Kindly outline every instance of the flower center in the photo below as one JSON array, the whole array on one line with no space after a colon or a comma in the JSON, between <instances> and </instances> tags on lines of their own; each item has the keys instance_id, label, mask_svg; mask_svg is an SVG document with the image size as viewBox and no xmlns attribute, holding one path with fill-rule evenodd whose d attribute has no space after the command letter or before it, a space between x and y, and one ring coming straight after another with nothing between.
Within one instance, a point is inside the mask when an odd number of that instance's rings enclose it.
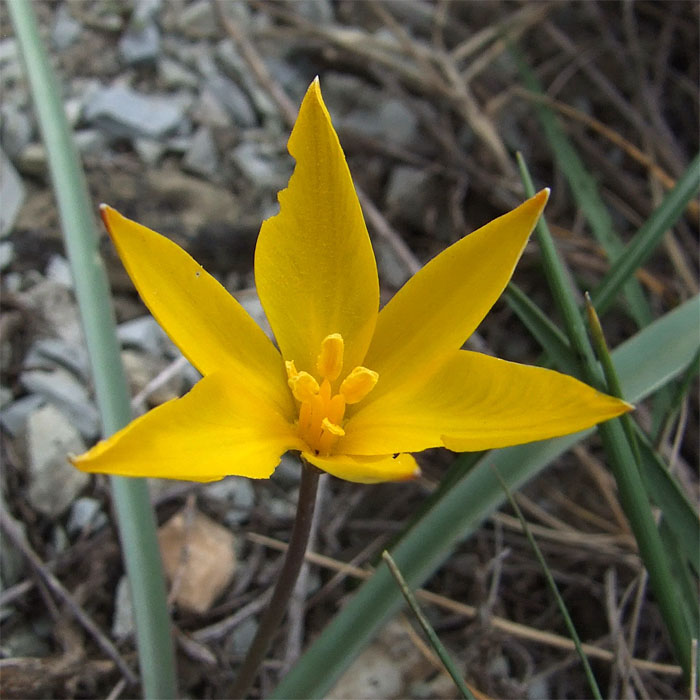
<instances>
[{"instance_id":1,"label":"flower center","mask_svg":"<svg viewBox=\"0 0 700 700\"><path fill-rule=\"evenodd\" d=\"M361 366L356 367L346 375L334 395L332 386L341 374L343 367L344 341L340 334L335 333L324 337L316 364L317 375L321 380L304 371L297 371L293 361L285 361L288 378L288 383L295 398L299 403L299 414L297 424L298 434L315 454L327 456L331 453L339 438L345 434L342 426L346 405L356 403L364 399L377 383L378 373Z\"/></svg>"}]
</instances>

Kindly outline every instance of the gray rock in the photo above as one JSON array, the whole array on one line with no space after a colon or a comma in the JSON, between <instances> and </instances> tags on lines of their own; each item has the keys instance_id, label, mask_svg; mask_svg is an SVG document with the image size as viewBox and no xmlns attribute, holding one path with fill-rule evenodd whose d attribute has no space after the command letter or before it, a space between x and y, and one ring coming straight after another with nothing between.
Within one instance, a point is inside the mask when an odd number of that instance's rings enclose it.
<instances>
[{"instance_id":1,"label":"gray rock","mask_svg":"<svg viewBox=\"0 0 700 700\"><path fill-rule=\"evenodd\" d=\"M160 141L149 138L136 138L133 142L134 149L145 164L152 166L157 165L163 156L167 149L166 145Z\"/></svg>"},{"instance_id":2,"label":"gray rock","mask_svg":"<svg viewBox=\"0 0 700 700\"><path fill-rule=\"evenodd\" d=\"M70 265L65 257L54 253L49 260L46 267L45 274L46 278L56 282L70 289L74 288Z\"/></svg>"},{"instance_id":3,"label":"gray rock","mask_svg":"<svg viewBox=\"0 0 700 700\"><path fill-rule=\"evenodd\" d=\"M134 65L154 63L158 57L160 50L160 30L153 20L139 21L132 20L126 33L122 35L119 44L119 51L122 58L128 65Z\"/></svg>"},{"instance_id":4,"label":"gray rock","mask_svg":"<svg viewBox=\"0 0 700 700\"><path fill-rule=\"evenodd\" d=\"M142 316L120 324L117 331L118 338L123 347L134 347L158 357L164 354L171 354L173 347L172 343L168 337L152 316Z\"/></svg>"},{"instance_id":5,"label":"gray rock","mask_svg":"<svg viewBox=\"0 0 700 700\"><path fill-rule=\"evenodd\" d=\"M325 25L334 22L334 15L332 6L329 0L296 0L294 7L294 12L317 25Z\"/></svg>"},{"instance_id":6,"label":"gray rock","mask_svg":"<svg viewBox=\"0 0 700 700\"><path fill-rule=\"evenodd\" d=\"M25 111L17 104L6 99L0 107L0 139L7 156L12 159L18 157L21 152L30 142L32 138L33 129L32 122Z\"/></svg>"},{"instance_id":7,"label":"gray rock","mask_svg":"<svg viewBox=\"0 0 700 700\"><path fill-rule=\"evenodd\" d=\"M273 152L267 144L262 144L251 141L245 141L237 146L232 152L231 157L240 170L251 182L257 188L266 188L278 190L284 187L290 176L292 167L281 160L277 152Z\"/></svg>"},{"instance_id":8,"label":"gray rock","mask_svg":"<svg viewBox=\"0 0 700 700\"><path fill-rule=\"evenodd\" d=\"M397 290L410 278L411 274L405 263L403 263L392 246L382 238L378 238L373 241L379 276L383 283Z\"/></svg>"},{"instance_id":9,"label":"gray rock","mask_svg":"<svg viewBox=\"0 0 700 700\"><path fill-rule=\"evenodd\" d=\"M132 21L143 22L155 19L160 12L162 7L162 0L134 0L133 4L134 8L132 16Z\"/></svg>"},{"instance_id":10,"label":"gray rock","mask_svg":"<svg viewBox=\"0 0 700 700\"><path fill-rule=\"evenodd\" d=\"M227 525L238 524L248 520L255 501L255 492L250 480L242 477L229 476L223 480L207 484L202 489L202 495L208 501L217 506L226 508L225 521Z\"/></svg>"},{"instance_id":11,"label":"gray rock","mask_svg":"<svg viewBox=\"0 0 700 700\"><path fill-rule=\"evenodd\" d=\"M132 600L128 580L126 576L122 576L117 585L115 597L114 615L112 623L112 635L119 640L124 640L133 634L134 630L134 613Z\"/></svg>"},{"instance_id":12,"label":"gray rock","mask_svg":"<svg viewBox=\"0 0 700 700\"><path fill-rule=\"evenodd\" d=\"M13 261L15 257L14 246L11 241L2 241L0 244L0 270L6 269Z\"/></svg>"},{"instance_id":13,"label":"gray rock","mask_svg":"<svg viewBox=\"0 0 700 700\"><path fill-rule=\"evenodd\" d=\"M71 16L69 9L69 5L64 3L59 6L56 12L51 36L53 47L60 51L65 49L72 45L80 36L82 29L81 24Z\"/></svg>"},{"instance_id":14,"label":"gray rock","mask_svg":"<svg viewBox=\"0 0 700 700\"><path fill-rule=\"evenodd\" d=\"M42 142L33 142L26 145L22 150L18 157L17 162L18 167L23 174L33 176L42 177L46 177L48 163L46 150Z\"/></svg>"},{"instance_id":15,"label":"gray rock","mask_svg":"<svg viewBox=\"0 0 700 700\"><path fill-rule=\"evenodd\" d=\"M55 338L40 338L31 345L25 357L24 364L25 369L39 369L52 370L57 364L84 379L89 378L89 362L87 352L83 345L72 345L61 339Z\"/></svg>"},{"instance_id":16,"label":"gray rock","mask_svg":"<svg viewBox=\"0 0 700 700\"><path fill-rule=\"evenodd\" d=\"M225 76L218 74L213 74L208 77L206 86L218 100L229 112L237 125L244 127L252 127L257 125L257 117L249 99L245 92L234 82Z\"/></svg>"},{"instance_id":17,"label":"gray rock","mask_svg":"<svg viewBox=\"0 0 700 700\"><path fill-rule=\"evenodd\" d=\"M96 499L88 497L81 497L76 500L71 509L66 528L69 535L74 536L79 534L89 528L90 533L96 531L107 524L108 520L101 508L101 503Z\"/></svg>"},{"instance_id":18,"label":"gray rock","mask_svg":"<svg viewBox=\"0 0 700 700\"><path fill-rule=\"evenodd\" d=\"M408 166L398 166L393 169L387 186L386 197L386 205L390 216L400 215L403 220L412 221L420 221L430 193L429 189L431 174L425 169L421 169Z\"/></svg>"},{"instance_id":19,"label":"gray rock","mask_svg":"<svg viewBox=\"0 0 700 700\"><path fill-rule=\"evenodd\" d=\"M170 88L196 88L199 83L198 77L191 71L179 62L167 57L161 57L158 62L158 74L165 87Z\"/></svg>"},{"instance_id":20,"label":"gray rock","mask_svg":"<svg viewBox=\"0 0 700 700\"><path fill-rule=\"evenodd\" d=\"M9 658L20 657L26 658L27 657L39 658L49 656L51 652L51 647L46 638L36 633L31 625L25 624L3 634L1 646L3 657Z\"/></svg>"},{"instance_id":21,"label":"gray rock","mask_svg":"<svg viewBox=\"0 0 700 700\"><path fill-rule=\"evenodd\" d=\"M54 518L59 516L66 510L89 481L88 475L74 468L67 459L67 454L81 454L85 449L85 445L78 432L61 412L50 403L33 411L27 419L25 439L29 468L29 501L34 508L45 515Z\"/></svg>"},{"instance_id":22,"label":"gray rock","mask_svg":"<svg viewBox=\"0 0 700 700\"><path fill-rule=\"evenodd\" d=\"M11 435L16 436L22 433L24 429L29 415L34 411L45 403L45 399L37 395L29 395L20 398L4 406L0 411L0 423Z\"/></svg>"},{"instance_id":23,"label":"gray rock","mask_svg":"<svg viewBox=\"0 0 700 700\"><path fill-rule=\"evenodd\" d=\"M70 417L73 424L85 438L90 439L96 437L100 431L100 417L86 390L73 374L62 368L57 367L50 371L38 370L23 371L20 377L20 382L27 391L42 397L56 406L64 414Z\"/></svg>"},{"instance_id":24,"label":"gray rock","mask_svg":"<svg viewBox=\"0 0 700 700\"><path fill-rule=\"evenodd\" d=\"M212 4L209 0L199 0L187 6L180 15L179 24L180 31L189 38L194 39L210 38L217 35L220 31L219 25Z\"/></svg>"},{"instance_id":25,"label":"gray rock","mask_svg":"<svg viewBox=\"0 0 700 700\"><path fill-rule=\"evenodd\" d=\"M219 171L219 156L216 145L210 129L206 126L201 126L195 133L183 161L183 168L188 171L207 177L212 177Z\"/></svg>"},{"instance_id":26,"label":"gray rock","mask_svg":"<svg viewBox=\"0 0 700 700\"><path fill-rule=\"evenodd\" d=\"M199 124L227 129L231 127L233 123L232 117L219 100L209 89L204 88L199 95L199 99L192 112L193 119Z\"/></svg>"},{"instance_id":27,"label":"gray rock","mask_svg":"<svg viewBox=\"0 0 700 700\"><path fill-rule=\"evenodd\" d=\"M7 236L11 231L24 200L25 196L25 189L20 177L12 164L0 148L0 202L2 202L0 209L0 238Z\"/></svg>"},{"instance_id":28,"label":"gray rock","mask_svg":"<svg viewBox=\"0 0 700 700\"><path fill-rule=\"evenodd\" d=\"M131 138L142 136L157 139L175 131L184 121L184 106L180 100L174 98L139 93L120 83L103 89L88 102L85 109L85 117L87 121L95 124L113 136Z\"/></svg>"},{"instance_id":29,"label":"gray rock","mask_svg":"<svg viewBox=\"0 0 700 700\"><path fill-rule=\"evenodd\" d=\"M258 628L258 623L253 617L249 617L236 626L230 635L230 650L233 655L238 656L244 656L250 647Z\"/></svg>"},{"instance_id":30,"label":"gray rock","mask_svg":"<svg viewBox=\"0 0 700 700\"><path fill-rule=\"evenodd\" d=\"M13 398L13 394L12 390L8 387L0 385L0 410L6 406L11 402Z\"/></svg>"},{"instance_id":31,"label":"gray rock","mask_svg":"<svg viewBox=\"0 0 700 700\"><path fill-rule=\"evenodd\" d=\"M21 299L30 306L39 317L48 331L47 335L52 334L64 340L70 345L84 345L84 338L81 324L76 305L71 292L63 285L52 280L43 279L26 291L21 293Z\"/></svg>"}]
</instances>

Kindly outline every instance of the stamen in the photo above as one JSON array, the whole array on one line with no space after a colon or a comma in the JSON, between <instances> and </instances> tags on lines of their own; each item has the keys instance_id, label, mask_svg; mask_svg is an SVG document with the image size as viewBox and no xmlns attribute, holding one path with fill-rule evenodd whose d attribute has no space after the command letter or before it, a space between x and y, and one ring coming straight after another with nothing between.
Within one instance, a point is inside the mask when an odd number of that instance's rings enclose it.
<instances>
[{"instance_id":1,"label":"stamen","mask_svg":"<svg viewBox=\"0 0 700 700\"><path fill-rule=\"evenodd\" d=\"M344 343L342 336L338 333L334 333L325 337L321 345L321 351L317 359L317 371L322 378L327 379L332 382L339 377L343 365Z\"/></svg>"},{"instance_id":2,"label":"stamen","mask_svg":"<svg viewBox=\"0 0 700 700\"><path fill-rule=\"evenodd\" d=\"M374 371L358 365L345 379L340 386L339 393L343 395L347 404L353 404L358 402L365 398L369 392L373 389L378 380L378 373Z\"/></svg>"},{"instance_id":3,"label":"stamen","mask_svg":"<svg viewBox=\"0 0 700 700\"><path fill-rule=\"evenodd\" d=\"M314 377L307 372L301 371L292 376L288 379L288 383L295 398L301 402L310 401L313 396L319 394L320 389L318 383Z\"/></svg>"},{"instance_id":4,"label":"stamen","mask_svg":"<svg viewBox=\"0 0 700 700\"><path fill-rule=\"evenodd\" d=\"M288 379L292 379L292 378L297 376L298 372L296 368L293 360L291 361L285 361L285 365Z\"/></svg>"}]
</instances>

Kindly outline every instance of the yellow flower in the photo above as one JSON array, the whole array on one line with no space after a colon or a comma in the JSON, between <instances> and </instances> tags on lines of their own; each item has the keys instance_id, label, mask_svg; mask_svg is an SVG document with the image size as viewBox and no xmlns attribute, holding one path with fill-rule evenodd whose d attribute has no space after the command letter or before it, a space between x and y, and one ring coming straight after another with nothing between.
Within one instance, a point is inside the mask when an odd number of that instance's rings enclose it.
<instances>
[{"instance_id":1,"label":"yellow flower","mask_svg":"<svg viewBox=\"0 0 700 700\"><path fill-rule=\"evenodd\" d=\"M299 451L309 463L340 478L360 482L409 479L420 471L410 453L441 445L455 451L473 451L544 439L580 430L629 410L631 406L558 372L521 365L460 349L503 291L547 199L546 190L449 247L418 272L380 312L376 262L345 158L315 79L304 98L288 147L297 164L287 188L279 193L280 213L262 223L255 254L255 276L259 296L278 343L278 349L230 294L188 254L166 238L102 206L102 216L128 273L152 314L203 377L188 394L156 408L72 461L84 471L208 481L231 475L268 478L287 450Z\"/></svg>"}]
</instances>

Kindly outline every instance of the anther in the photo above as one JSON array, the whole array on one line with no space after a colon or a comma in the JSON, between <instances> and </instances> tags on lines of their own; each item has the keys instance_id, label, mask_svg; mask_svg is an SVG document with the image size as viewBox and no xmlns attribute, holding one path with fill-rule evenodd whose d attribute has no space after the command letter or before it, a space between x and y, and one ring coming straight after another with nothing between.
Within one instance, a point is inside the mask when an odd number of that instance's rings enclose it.
<instances>
[{"instance_id":1,"label":"anther","mask_svg":"<svg viewBox=\"0 0 700 700\"><path fill-rule=\"evenodd\" d=\"M288 378L288 383L294 396L297 400L303 403L311 400L313 396L318 395L320 390L319 384L313 376L306 372L302 371Z\"/></svg>"},{"instance_id":2,"label":"anther","mask_svg":"<svg viewBox=\"0 0 700 700\"><path fill-rule=\"evenodd\" d=\"M343 395L347 404L353 404L358 402L365 398L369 392L373 389L378 380L378 373L362 366L358 366L344 379L340 386L339 393Z\"/></svg>"},{"instance_id":3,"label":"anther","mask_svg":"<svg viewBox=\"0 0 700 700\"><path fill-rule=\"evenodd\" d=\"M327 379L332 382L339 376L343 366L344 344L342 336L338 333L334 333L325 337L321 344L321 351L317 359L317 371L322 378Z\"/></svg>"}]
</instances>

